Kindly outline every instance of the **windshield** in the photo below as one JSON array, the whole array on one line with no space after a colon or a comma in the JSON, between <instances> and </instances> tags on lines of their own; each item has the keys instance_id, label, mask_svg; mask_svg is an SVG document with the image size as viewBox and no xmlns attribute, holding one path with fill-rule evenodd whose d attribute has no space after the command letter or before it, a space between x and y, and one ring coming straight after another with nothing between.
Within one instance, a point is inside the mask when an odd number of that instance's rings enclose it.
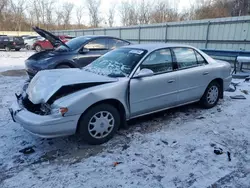
<instances>
[{"instance_id":1,"label":"windshield","mask_svg":"<svg viewBox=\"0 0 250 188\"><path fill-rule=\"evenodd\" d=\"M84 43L90 39L87 37L82 37L80 38L75 38L65 43L70 49L72 51L73 51L81 47L83 44ZM56 51L68 51L69 49L65 46L62 45L57 48L56 47Z\"/></svg>"},{"instance_id":2,"label":"windshield","mask_svg":"<svg viewBox=\"0 0 250 188\"><path fill-rule=\"evenodd\" d=\"M124 77L128 76L136 65L142 58L147 52L146 50L127 48L119 48L121 49L114 50L97 59L90 64L83 68L83 70L91 72L102 75L113 77Z\"/></svg>"}]
</instances>

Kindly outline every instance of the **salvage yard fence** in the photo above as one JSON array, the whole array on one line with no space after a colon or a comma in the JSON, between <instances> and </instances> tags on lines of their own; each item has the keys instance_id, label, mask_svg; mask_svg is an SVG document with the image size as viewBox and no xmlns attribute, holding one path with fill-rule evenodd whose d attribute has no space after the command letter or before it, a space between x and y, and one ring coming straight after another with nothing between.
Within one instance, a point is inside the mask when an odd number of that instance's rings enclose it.
<instances>
[{"instance_id":1,"label":"salvage yard fence","mask_svg":"<svg viewBox=\"0 0 250 188\"><path fill-rule=\"evenodd\" d=\"M202 49L224 50L243 51L250 51L250 16L243 16L239 17L234 17L211 19L189 21L177 22L171 22L158 24L144 25L132 26L126 27L104 28L87 29L69 30L56 30L51 32L57 35L68 35L76 37L86 35L107 35L121 38L136 43L169 42L188 44L196 47Z\"/></svg>"}]
</instances>

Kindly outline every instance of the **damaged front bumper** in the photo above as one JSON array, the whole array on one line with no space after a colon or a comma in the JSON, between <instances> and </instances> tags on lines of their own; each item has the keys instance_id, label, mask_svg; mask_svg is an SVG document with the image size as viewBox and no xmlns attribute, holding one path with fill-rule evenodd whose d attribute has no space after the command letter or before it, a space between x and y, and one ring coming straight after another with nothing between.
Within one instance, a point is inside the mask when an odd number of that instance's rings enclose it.
<instances>
[{"instance_id":1,"label":"damaged front bumper","mask_svg":"<svg viewBox=\"0 0 250 188\"><path fill-rule=\"evenodd\" d=\"M22 104L22 96L15 95L17 96L17 101L14 102L9 110L13 121L18 123L25 129L31 133L40 137L46 138L50 138L70 135L75 134L77 127L78 120L80 117L80 115L68 116L64 116L64 117L59 114L43 115L39 115L31 112L26 109Z\"/></svg>"}]
</instances>

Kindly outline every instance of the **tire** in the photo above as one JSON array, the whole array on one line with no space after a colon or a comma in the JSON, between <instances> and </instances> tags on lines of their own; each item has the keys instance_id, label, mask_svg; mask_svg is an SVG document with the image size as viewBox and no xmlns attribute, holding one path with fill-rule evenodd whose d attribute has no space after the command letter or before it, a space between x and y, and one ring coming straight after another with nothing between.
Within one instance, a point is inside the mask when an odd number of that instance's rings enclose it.
<instances>
[{"instance_id":1,"label":"tire","mask_svg":"<svg viewBox=\"0 0 250 188\"><path fill-rule=\"evenodd\" d=\"M111 105L107 104L101 104L94 106L87 110L81 117L78 124L78 133L82 136L83 140L89 144L94 145L96 145L104 143L110 140L114 135L118 129L120 125L120 115L117 109ZM97 128L97 130L94 129ZM97 122L96 124L94 123Z\"/></svg>"},{"instance_id":2,"label":"tire","mask_svg":"<svg viewBox=\"0 0 250 188\"><path fill-rule=\"evenodd\" d=\"M6 46L5 45L5 50L8 51L12 50L11 49L10 47Z\"/></svg>"},{"instance_id":3,"label":"tire","mask_svg":"<svg viewBox=\"0 0 250 188\"><path fill-rule=\"evenodd\" d=\"M207 88L200 101L201 105L205 108L211 108L217 105L218 102L220 97L220 93L222 88L221 88L220 84L217 83L219 82L214 81L210 83Z\"/></svg>"},{"instance_id":4,"label":"tire","mask_svg":"<svg viewBox=\"0 0 250 188\"><path fill-rule=\"evenodd\" d=\"M36 52L41 52L42 51L42 47L39 45L37 45L34 47Z\"/></svg>"},{"instance_id":5,"label":"tire","mask_svg":"<svg viewBox=\"0 0 250 188\"><path fill-rule=\"evenodd\" d=\"M68 65L59 65L55 68L58 69L72 68Z\"/></svg>"},{"instance_id":6,"label":"tire","mask_svg":"<svg viewBox=\"0 0 250 188\"><path fill-rule=\"evenodd\" d=\"M20 51L20 48L16 48L18 49L15 49L15 51Z\"/></svg>"},{"instance_id":7,"label":"tire","mask_svg":"<svg viewBox=\"0 0 250 188\"><path fill-rule=\"evenodd\" d=\"M31 50L31 46L30 45L26 45L25 47L27 50Z\"/></svg>"}]
</instances>

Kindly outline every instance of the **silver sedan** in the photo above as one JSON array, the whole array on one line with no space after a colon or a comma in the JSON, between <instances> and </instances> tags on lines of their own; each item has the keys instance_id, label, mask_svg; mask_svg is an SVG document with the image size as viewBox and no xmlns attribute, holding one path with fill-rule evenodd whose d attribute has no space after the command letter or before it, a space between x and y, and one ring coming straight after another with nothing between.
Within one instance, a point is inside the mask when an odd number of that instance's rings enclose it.
<instances>
[{"instance_id":1,"label":"silver sedan","mask_svg":"<svg viewBox=\"0 0 250 188\"><path fill-rule=\"evenodd\" d=\"M100 144L109 140L119 128L128 120L140 116L183 105L200 101L201 105L206 108L210 108L215 106L220 98L223 98L223 91L227 89L232 79L230 74L231 68L229 63L222 61L215 60L196 48L185 45L160 43L158 44L142 44L125 47L112 51L101 57L82 69L65 69L41 71L33 78L26 91L17 96L17 102L13 104L10 110L13 120L19 123L27 130L32 133L41 137L54 137L70 135L77 133L81 134L84 140L90 144Z\"/></svg>"}]
</instances>

